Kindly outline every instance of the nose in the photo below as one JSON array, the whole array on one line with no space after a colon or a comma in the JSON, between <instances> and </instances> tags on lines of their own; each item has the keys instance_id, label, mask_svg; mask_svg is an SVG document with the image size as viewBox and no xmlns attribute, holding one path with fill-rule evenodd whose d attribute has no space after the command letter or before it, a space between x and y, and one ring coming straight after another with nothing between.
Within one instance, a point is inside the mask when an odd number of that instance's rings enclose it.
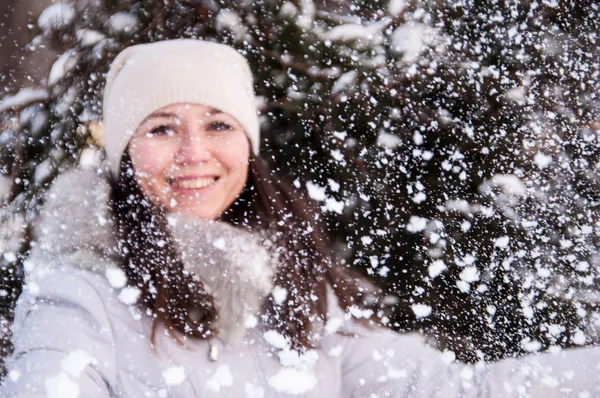
<instances>
[{"instance_id":1,"label":"nose","mask_svg":"<svg viewBox=\"0 0 600 398\"><path fill-rule=\"evenodd\" d=\"M179 150L176 155L175 161L180 164L187 165L191 165L199 163L205 163L210 157L210 151L207 145L207 143L203 136L197 132L187 132L181 141L181 144Z\"/></svg>"}]
</instances>

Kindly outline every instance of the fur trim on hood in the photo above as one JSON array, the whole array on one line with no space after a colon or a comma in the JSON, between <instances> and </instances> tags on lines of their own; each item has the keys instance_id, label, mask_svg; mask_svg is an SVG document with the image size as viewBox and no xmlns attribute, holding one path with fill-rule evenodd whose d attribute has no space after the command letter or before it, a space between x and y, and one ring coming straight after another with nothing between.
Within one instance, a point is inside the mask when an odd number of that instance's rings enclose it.
<instances>
[{"instance_id":1,"label":"fur trim on hood","mask_svg":"<svg viewBox=\"0 0 600 398\"><path fill-rule=\"evenodd\" d=\"M196 278L202 281L208 292L214 297L219 310L219 323L220 337L225 341L236 341L243 337L245 323L254 324L256 318L251 318L261 310L263 302L273 288L273 278L275 271L275 261L257 236L222 222L193 219L179 215L169 215L168 220L170 230L185 268Z\"/></svg>"},{"instance_id":2,"label":"fur trim on hood","mask_svg":"<svg viewBox=\"0 0 600 398\"><path fill-rule=\"evenodd\" d=\"M185 268L202 281L214 298L219 311L219 332L222 339L227 342L237 341L244 335L246 322L261 309L263 301L272 290L276 261L266 249L260 237L225 223L192 219L173 214L168 216L169 226ZM111 269L118 268L120 259L117 250L117 238L108 203L110 187L106 174L99 174L95 170L77 168L64 173L58 177L48 192L45 206L34 229L34 240L31 254L25 265L28 281L36 278L55 267L66 264L104 275Z\"/></svg>"},{"instance_id":3,"label":"fur trim on hood","mask_svg":"<svg viewBox=\"0 0 600 398\"><path fill-rule=\"evenodd\" d=\"M25 265L28 280L62 264L68 264L81 268L104 274L108 268L118 266L117 243L114 233L114 224L111 218L108 203L110 186L105 176L97 173L92 169L81 169L77 168L65 172L56 179L46 195L46 202L34 227L31 255Z\"/></svg>"}]
</instances>

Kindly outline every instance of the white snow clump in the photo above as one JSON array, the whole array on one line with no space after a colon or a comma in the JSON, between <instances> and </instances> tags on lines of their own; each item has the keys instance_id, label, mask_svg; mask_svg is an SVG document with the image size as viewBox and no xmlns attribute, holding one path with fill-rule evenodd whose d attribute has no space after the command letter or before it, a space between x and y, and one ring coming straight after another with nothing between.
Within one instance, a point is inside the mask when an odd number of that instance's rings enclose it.
<instances>
[{"instance_id":1,"label":"white snow clump","mask_svg":"<svg viewBox=\"0 0 600 398\"><path fill-rule=\"evenodd\" d=\"M120 289L126 286L127 282L127 278L124 271L118 268L111 267L106 270L105 276L111 286L116 289Z\"/></svg>"},{"instance_id":2,"label":"white snow clump","mask_svg":"<svg viewBox=\"0 0 600 398\"><path fill-rule=\"evenodd\" d=\"M415 304L411 305L411 308L417 318L421 318L428 317L432 312L432 307L428 305L422 304Z\"/></svg>"},{"instance_id":3,"label":"white snow clump","mask_svg":"<svg viewBox=\"0 0 600 398\"><path fill-rule=\"evenodd\" d=\"M466 267L459 275L460 279L465 282L469 283L474 282L479 280L479 273L476 267Z\"/></svg>"},{"instance_id":4,"label":"white snow clump","mask_svg":"<svg viewBox=\"0 0 600 398\"><path fill-rule=\"evenodd\" d=\"M354 83L355 80L359 73L355 70L351 70L343 74L337 79L333 85L331 90L331 94L336 94L344 89L348 86Z\"/></svg>"},{"instance_id":5,"label":"white snow clump","mask_svg":"<svg viewBox=\"0 0 600 398\"><path fill-rule=\"evenodd\" d=\"M67 73L76 65L77 61L76 57L73 51L69 50L60 56L54 63L51 68L48 79L48 85L51 86L55 85L58 81L62 79L66 73Z\"/></svg>"},{"instance_id":6,"label":"white snow clump","mask_svg":"<svg viewBox=\"0 0 600 398\"><path fill-rule=\"evenodd\" d=\"M62 370L74 377L79 377L83 372L86 367L91 364L97 364L97 360L86 352L80 349L75 351L71 352L62 360L60 365Z\"/></svg>"},{"instance_id":7,"label":"white snow clump","mask_svg":"<svg viewBox=\"0 0 600 398\"><path fill-rule=\"evenodd\" d=\"M218 31L229 30L234 36L238 41L242 41L246 39L248 35L248 31L246 27L240 18L238 13L234 11L226 9L222 9L218 14L216 18L216 27Z\"/></svg>"},{"instance_id":8,"label":"white snow clump","mask_svg":"<svg viewBox=\"0 0 600 398\"><path fill-rule=\"evenodd\" d=\"M343 201L339 201L331 197L327 197L327 198L325 202L325 206L321 206L324 211L329 211L334 212L338 214L343 214L343 210L345 206L345 204Z\"/></svg>"},{"instance_id":9,"label":"white snow clump","mask_svg":"<svg viewBox=\"0 0 600 398\"><path fill-rule=\"evenodd\" d=\"M111 30L117 33L127 33L133 30L138 23L137 19L134 15L124 12L118 12L109 18L108 24Z\"/></svg>"},{"instance_id":10,"label":"white snow clump","mask_svg":"<svg viewBox=\"0 0 600 398\"><path fill-rule=\"evenodd\" d=\"M288 290L279 286L275 286L272 291L272 295L274 300L277 305L280 305L287 299L288 295Z\"/></svg>"},{"instance_id":11,"label":"white snow clump","mask_svg":"<svg viewBox=\"0 0 600 398\"><path fill-rule=\"evenodd\" d=\"M106 36L100 32L95 30L85 29L81 29L76 32L77 41L78 40L82 47L87 47L92 46L103 40Z\"/></svg>"},{"instance_id":12,"label":"white snow clump","mask_svg":"<svg viewBox=\"0 0 600 398\"><path fill-rule=\"evenodd\" d=\"M43 89L33 88L28 87L20 90L15 94L13 95L3 97L0 103L0 113L5 112L11 108L21 106L28 103L40 101L46 99L48 95L47 91Z\"/></svg>"},{"instance_id":13,"label":"white snow clump","mask_svg":"<svg viewBox=\"0 0 600 398\"><path fill-rule=\"evenodd\" d=\"M186 377L184 368L181 366L173 366L163 371L162 374L163 379L168 386L179 385L185 381Z\"/></svg>"},{"instance_id":14,"label":"white snow clump","mask_svg":"<svg viewBox=\"0 0 600 398\"><path fill-rule=\"evenodd\" d=\"M378 21L363 25L361 24L350 23L336 26L323 34L323 38L332 42L339 43L349 43L354 42L360 46L360 47L369 45L369 46L381 44L383 41L383 36L381 32L383 30L391 23L391 18L385 17Z\"/></svg>"},{"instance_id":15,"label":"white snow clump","mask_svg":"<svg viewBox=\"0 0 600 398\"><path fill-rule=\"evenodd\" d=\"M75 16L75 10L71 4L57 3L48 7L42 12L38 18L37 24L43 31L47 31L54 27L59 28L70 24Z\"/></svg>"},{"instance_id":16,"label":"white snow clump","mask_svg":"<svg viewBox=\"0 0 600 398\"><path fill-rule=\"evenodd\" d=\"M391 0L388 4L388 12L391 16L396 17L400 15L406 8L408 4L406 0Z\"/></svg>"},{"instance_id":17,"label":"white snow clump","mask_svg":"<svg viewBox=\"0 0 600 398\"><path fill-rule=\"evenodd\" d=\"M213 241L213 246L218 249L224 251L226 250L226 243L222 236Z\"/></svg>"},{"instance_id":18,"label":"white snow clump","mask_svg":"<svg viewBox=\"0 0 600 398\"><path fill-rule=\"evenodd\" d=\"M121 291L118 296L119 300L123 303L127 305L132 305L136 304L141 292L138 288L132 287L126 287L121 290Z\"/></svg>"},{"instance_id":19,"label":"white snow clump","mask_svg":"<svg viewBox=\"0 0 600 398\"><path fill-rule=\"evenodd\" d=\"M397 135L388 133L383 131L381 131L378 136L377 139L377 145L382 146L386 148L393 149L397 147L402 144L402 141Z\"/></svg>"},{"instance_id":20,"label":"white snow clump","mask_svg":"<svg viewBox=\"0 0 600 398\"><path fill-rule=\"evenodd\" d=\"M434 278L442 273L447 267L443 260L434 260L430 266L429 264L428 271L430 278Z\"/></svg>"},{"instance_id":21,"label":"white snow clump","mask_svg":"<svg viewBox=\"0 0 600 398\"><path fill-rule=\"evenodd\" d=\"M80 389L79 385L70 378L69 375L64 372L60 372L58 375L51 377L45 378L44 385L46 393L46 398L79 398Z\"/></svg>"},{"instance_id":22,"label":"white snow clump","mask_svg":"<svg viewBox=\"0 0 600 398\"><path fill-rule=\"evenodd\" d=\"M249 382L246 382L244 386L245 393L245 397L248 398L264 398L264 390L261 386L255 385Z\"/></svg>"},{"instance_id":23,"label":"white snow clump","mask_svg":"<svg viewBox=\"0 0 600 398\"><path fill-rule=\"evenodd\" d=\"M534 157L534 161L539 168L542 169L546 167L552 163L552 156L546 155L540 152L538 152Z\"/></svg>"},{"instance_id":24,"label":"white snow clump","mask_svg":"<svg viewBox=\"0 0 600 398\"><path fill-rule=\"evenodd\" d=\"M509 236L502 236L504 237L497 238L494 243L494 246L502 249L507 248L509 244L510 239Z\"/></svg>"},{"instance_id":25,"label":"white snow clump","mask_svg":"<svg viewBox=\"0 0 600 398\"><path fill-rule=\"evenodd\" d=\"M535 352L539 351L542 347L542 343L536 340L531 340L528 336L521 341L521 346L525 351L530 352Z\"/></svg>"},{"instance_id":26,"label":"white snow clump","mask_svg":"<svg viewBox=\"0 0 600 398\"><path fill-rule=\"evenodd\" d=\"M519 197L525 196L527 193L527 187L519 177L513 174L495 174L492 178L482 183L479 189L482 194L492 194L494 188L500 188L504 194Z\"/></svg>"},{"instance_id":27,"label":"white snow clump","mask_svg":"<svg viewBox=\"0 0 600 398\"><path fill-rule=\"evenodd\" d=\"M307 372L291 368L284 368L268 380L270 386L277 391L281 393L296 396L304 395L305 394L316 386L317 380L315 376Z\"/></svg>"},{"instance_id":28,"label":"white snow clump","mask_svg":"<svg viewBox=\"0 0 600 398\"><path fill-rule=\"evenodd\" d=\"M292 3L288 1L287 1L280 7L279 12L279 16L282 18L294 18L298 13L298 8Z\"/></svg>"},{"instance_id":29,"label":"white snow clump","mask_svg":"<svg viewBox=\"0 0 600 398\"><path fill-rule=\"evenodd\" d=\"M426 47L434 44L440 40L440 37L437 31L433 28L427 25L420 23L409 22L399 27L391 34L392 48L395 52L403 54L402 55L401 61L408 63L413 63L417 61L421 53Z\"/></svg>"},{"instance_id":30,"label":"white snow clump","mask_svg":"<svg viewBox=\"0 0 600 398\"><path fill-rule=\"evenodd\" d=\"M308 194L313 200L318 201L325 201L327 197L326 193L325 192L325 188L320 186L317 184L310 181L309 180L306 184Z\"/></svg>"},{"instance_id":31,"label":"white snow clump","mask_svg":"<svg viewBox=\"0 0 600 398\"><path fill-rule=\"evenodd\" d=\"M279 349L283 349L287 347L288 346L288 342L286 338L281 334L278 332L274 330L269 330L265 332L264 331L263 337L267 343L274 347L275 348Z\"/></svg>"},{"instance_id":32,"label":"white snow clump","mask_svg":"<svg viewBox=\"0 0 600 398\"><path fill-rule=\"evenodd\" d=\"M220 392L223 387L228 387L233 385L233 377L231 373L230 369L228 365L220 365L210 379L206 380L206 389L216 392Z\"/></svg>"},{"instance_id":33,"label":"white snow clump","mask_svg":"<svg viewBox=\"0 0 600 398\"><path fill-rule=\"evenodd\" d=\"M419 232L424 230L427 226L428 219L422 217L416 216L411 216L409 220L409 222L406 228L409 232Z\"/></svg>"},{"instance_id":34,"label":"white snow clump","mask_svg":"<svg viewBox=\"0 0 600 398\"><path fill-rule=\"evenodd\" d=\"M509 89L505 94L506 97L511 100L517 102L524 102L526 99L527 89L523 87L516 87Z\"/></svg>"}]
</instances>

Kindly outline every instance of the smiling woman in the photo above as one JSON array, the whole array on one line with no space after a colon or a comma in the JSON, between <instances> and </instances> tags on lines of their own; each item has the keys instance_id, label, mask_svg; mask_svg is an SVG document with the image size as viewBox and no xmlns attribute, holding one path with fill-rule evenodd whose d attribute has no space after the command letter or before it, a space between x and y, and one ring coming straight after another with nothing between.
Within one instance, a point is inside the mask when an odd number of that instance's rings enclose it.
<instances>
[{"instance_id":1,"label":"smiling woman","mask_svg":"<svg viewBox=\"0 0 600 398\"><path fill-rule=\"evenodd\" d=\"M247 136L242 127L232 116L200 104L173 104L162 108L149 115L138 127L129 145L129 152L135 174L142 189L154 202L169 210L205 219L215 219L231 205L243 189L247 180L250 146Z\"/></svg>"},{"instance_id":2,"label":"smiling woman","mask_svg":"<svg viewBox=\"0 0 600 398\"><path fill-rule=\"evenodd\" d=\"M475 366L454 363L452 352L442 354L427 346L418 334L398 334L384 328L386 317L376 308L377 293L370 284L335 261L316 223L319 218L310 202L271 172L259 154L259 129L250 69L243 56L228 46L196 40L179 40L129 47L112 63L104 94L104 121L106 141L106 167L102 171L75 169L59 177L50 190L28 264L27 286L17 305L13 332L15 349L8 365L10 372L0 391L2 397L323 397L453 397L596 396L600 393L599 348L563 351Z\"/></svg>"}]
</instances>

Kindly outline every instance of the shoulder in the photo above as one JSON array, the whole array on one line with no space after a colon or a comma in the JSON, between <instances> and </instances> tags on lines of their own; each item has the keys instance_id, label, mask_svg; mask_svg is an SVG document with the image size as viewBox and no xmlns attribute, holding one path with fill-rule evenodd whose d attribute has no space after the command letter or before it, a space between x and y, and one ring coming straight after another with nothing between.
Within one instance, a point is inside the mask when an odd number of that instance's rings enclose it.
<instances>
[{"instance_id":1,"label":"shoulder","mask_svg":"<svg viewBox=\"0 0 600 398\"><path fill-rule=\"evenodd\" d=\"M103 298L108 300L112 299L115 293L114 289L105 275L69 264L63 264L53 268L36 274L27 278L23 294L23 298L35 299L37 300L49 297L69 297L76 296L80 298L86 298L81 296L81 292L85 291L90 294L90 298L94 297ZM115 268L115 272L122 272Z\"/></svg>"},{"instance_id":2,"label":"shoulder","mask_svg":"<svg viewBox=\"0 0 600 398\"><path fill-rule=\"evenodd\" d=\"M67 266L60 266L34 278L28 278L23 293L17 303L12 333L14 348L12 356L6 360L7 368L20 377L4 384L0 394L7 391L10 397L16 391L18 396L34 396L50 388L47 381L59 378L86 392L86 396L107 396L107 386L116 386L117 376L117 366L115 346L115 313L127 314L123 304L119 305L117 292L103 276L90 271Z\"/></svg>"},{"instance_id":3,"label":"shoulder","mask_svg":"<svg viewBox=\"0 0 600 398\"><path fill-rule=\"evenodd\" d=\"M124 301L121 292L126 280L123 272L115 268L107 268L106 275L69 265L62 265L32 277L27 278L23 292L17 303L15 317L15 336L18 337L18 329L22 327L27 329L34 319L45 319L53 317L67 321L75 322L79 320L97 328L110 328L111 316L118 316L131 318L130 310Z\"/></svg>"},{"instance_id":4,"label":"shoulder","mask_svg":"<svg viewBox=\"0 0 600 398\"><path fill-rule=\"evenodd\" d=\"M129 287L117 288L111 285L109 278L91 271L70 266L60 266L49 271L43 275L28 280L16 305L14 322L12 328L13 342L15 349L14 356L43 349L51 349L58 352L68 352L84 348L100 352L99 358L113 350L116 339L126 336L132 336L144 333L143 317L135 305L136 294L128 292Z\"/></svg>"},{"instance_id":5,"label":"shoulder","mask_svg":"<svg viewBox=\"0 0 600 398\"><path fill-rule=\"evenodd\" d=\"M92 169L75 167L65 172L57 177L46 194L45 201L35 232L38 236L47 232L58 234L82 230L92 234L98 227L105 225L109 221L107 217L108 209L108 201L110 194L110 186L108 178L103 174Z\"/></svg>"}]
</instances>

